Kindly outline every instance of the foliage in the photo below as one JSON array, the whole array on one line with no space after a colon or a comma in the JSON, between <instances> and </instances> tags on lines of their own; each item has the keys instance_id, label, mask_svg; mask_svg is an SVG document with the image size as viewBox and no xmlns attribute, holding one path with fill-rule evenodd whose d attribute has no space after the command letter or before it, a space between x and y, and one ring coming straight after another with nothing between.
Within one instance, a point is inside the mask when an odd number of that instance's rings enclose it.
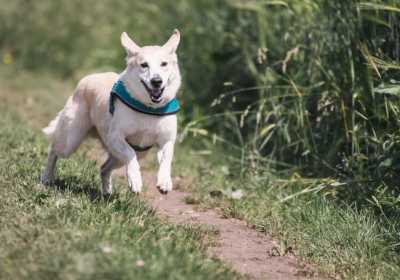
<instances>
[{"instance_id":1,"label":"foliage","mask_svg":"<svg viewBox=\"0 0 400 280\"><path fill-rule=\"evenodd\" d=\"M396 1L361 2L357 1L226 1L230 11L229 22L225 26L224 59L218 62L218 73L235 88L219 96L213 104L220 111L224 111L223 119L217 117L205 128L217 127L219 140L229 143L241 158L239 163L247 170L257 169L261 174L267 170L290 170L298 172L303 176L316 178L329 176L337 179L341 190L338 196L350 202L357 201L362 204L374 197L389 193L395 197L399 197L398 180L399 97L400 81L399 67L400 55L400 13Z\"/></svg>"}]
</instances>

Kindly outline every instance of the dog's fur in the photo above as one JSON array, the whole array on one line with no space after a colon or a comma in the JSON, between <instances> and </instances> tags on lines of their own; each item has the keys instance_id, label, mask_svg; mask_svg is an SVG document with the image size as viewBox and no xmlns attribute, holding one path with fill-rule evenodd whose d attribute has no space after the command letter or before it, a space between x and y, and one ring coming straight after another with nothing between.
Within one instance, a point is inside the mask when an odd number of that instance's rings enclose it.
<instances>
[{"instance_id":1,"label":"dog's fur","mask_svg":"<svg viewBox=\"0 0 400 280\"><path fill-rule=\"evenodd\" d=\"M138 159L144 156L147 152L135 152L131 145L143 147L154 146L158 148L157 156L159 164L159 169L157 177L157 186L162 193L166 193L172 190L171 167L177 130L177 115L153 116L134 111L115 98L115 111L112 116L109 111L109 99L112 86L119 79L123 81L129 93L136 99L149 106L156 108L164 105L175 97L181 83L176 52L180 39L180 32L175 30L169 40L162 46L150 46L140 47L133 42L125 32L121 34L121 43L127 53L127 67L121 74L111 73L92 74L83 78L79 83L73 95L68 100L65 106L43 131L51 141L47 164L41 178L43 184L52 184L57 158L68 158L78 147L92 128L96 129L99 138L108 153L108 158L101 168L102 189L104 194L112 193L111 174L113 170L125 165L129 186L133 192L138 193L142 190L142 181ZM153 87L151 81L155 77L162 78L161 86L164 90L162 96L155 101L151 94ZM158 97L160 91L154 89Z\"/></svg>"}]
</instances>

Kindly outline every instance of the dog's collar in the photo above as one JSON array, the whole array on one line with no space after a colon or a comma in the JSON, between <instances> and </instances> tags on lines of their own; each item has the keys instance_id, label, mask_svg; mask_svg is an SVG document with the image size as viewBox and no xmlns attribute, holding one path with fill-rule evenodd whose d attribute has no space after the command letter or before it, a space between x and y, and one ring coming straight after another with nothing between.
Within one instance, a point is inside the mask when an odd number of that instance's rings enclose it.
<instances>
[{"instance_id":1,"label":"dog's collar","mask_svg":"<svg viewBox=\"0 0 400 280\"><path fill-rule=\"evenodd\" d=\"M146 105L131 96L124 85L123 81L119 80L113 85L110 96L109 107L109 111L113 116L115 109L114 101L115 103L115 98L117 98L122 102L133 110L146 114L160 116L176 114L180 109L179 101L175 98L170 101L162 107L157 108L153 108Z\"/></svg>"}]
</instances>

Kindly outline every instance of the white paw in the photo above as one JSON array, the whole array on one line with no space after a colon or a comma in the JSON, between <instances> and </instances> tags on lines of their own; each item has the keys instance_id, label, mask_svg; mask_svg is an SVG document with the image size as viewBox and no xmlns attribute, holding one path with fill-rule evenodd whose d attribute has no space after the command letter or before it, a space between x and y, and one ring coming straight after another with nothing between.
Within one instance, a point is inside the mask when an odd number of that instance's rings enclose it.
<instances>
[{"instance_id":1,"label":"white paw","mask_svg":"<svg viewBox=\"0 0 400 280\"><path fill-rule=\"evenodd\" d=\"M128 182L130 190L134 193L140 193L142 189L142 180L141 176L139 172L131 172L135 174L128 174Z\"/></svg>"},{"instance_id":2,"label":"white paw","mask_svg":"<svg viewBox=\"0 0 400 280\"><path fill-rule=\"evenodd\" d=\"M137 161L132 161L131 163L127 165L126 170L127 177L128 179L128 183L130 190L134 193L139 193L141 192L143 183L142 184L142 179L139 165Z\"/></svg>"},{"instance_id":3,"label":"white paw","mask_svg":"<svg viewBox=\"0 0 400 280\"><path fill-rule=\"evenodd\" d=\"M171 191L172 191L173 183L172 185L172 180L170 176L159 176L157 182L157 187L162 194L166 194Z\"/></svg>"}]
</instances>

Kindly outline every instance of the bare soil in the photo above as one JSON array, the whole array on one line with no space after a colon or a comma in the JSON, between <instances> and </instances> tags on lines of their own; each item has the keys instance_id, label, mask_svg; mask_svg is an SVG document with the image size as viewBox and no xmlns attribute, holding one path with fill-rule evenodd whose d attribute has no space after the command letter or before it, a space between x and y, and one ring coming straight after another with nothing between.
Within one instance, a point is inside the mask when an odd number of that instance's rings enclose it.
<instances>
[{"instance_id":1,"label":"bare soil","mask_svg":"<svg viewBox=\"0 0 400 280\"><path fill-rule=\"evenodd\" d=\"M217 242L209 251L211 256L219 258L233 267L233 269L243 274L247 275L252 279L280 279L284 280L297 279L315 279L315 275L310 266L305 265L298 260L293 254L287 254L284 256L279 256L276 242L266 235L249 228L245 222L237 219L227 218L222 217L216 210L198 210L194 207L185 203L185 198L191 194L176 189L167 195L160 194L156 189L154 175L146 172L144 176L146 186L150 186L147 190L147 195L152 206L162 215L168 217L170 222L180 224L194 224L208 227L217 232ZM174 185L179 185L180 178L178 178Z\"/></svg>"},{"instance_id":2,"label":"bare soil","mask_svg":"<svg viewBox=\"0 0 400 280\"><path fill-rule=\"evenodd\" d=\"M209 253L211 257L220 259L229 265L236 271L247 276L251 279L289 280L312 279L322 279L324 278L317 274L311 265L301 261L291 252L287 252L282 256L280 252L278 243L269 236L265 234L258 232L247 225L245 221L231 218L225 218L217 210L203 209L190 205L185 202L185 198L191 195L181 189L186 189L185 184L191 184L186 178L174 177L174 190L166 195L160 194L155 186L156 184L156 172L146 161L142 169L142 174L144 182L144 196L160 215L167 218L169 222L177 224L191 224L207 228L217 233L216 241L209 249ZM97 149L89 154L100 163L106 157L99 154ZM122 168L115 171L114 175L125 177L125 170Z\"/></svg>"}]
</instances>

